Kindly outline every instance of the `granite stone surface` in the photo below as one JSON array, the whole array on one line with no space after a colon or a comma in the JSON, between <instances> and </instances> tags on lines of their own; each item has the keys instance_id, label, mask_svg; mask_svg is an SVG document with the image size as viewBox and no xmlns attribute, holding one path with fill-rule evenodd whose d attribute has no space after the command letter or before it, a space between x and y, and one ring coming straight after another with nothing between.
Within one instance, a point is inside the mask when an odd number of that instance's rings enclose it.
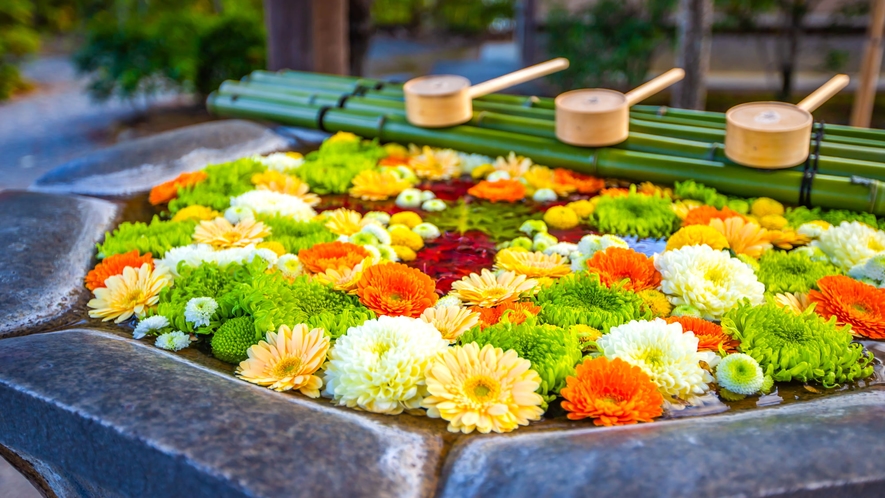
<instances>
[{"instance_id":1,"label":"granite stone surface","mask_svg":"<svg viewBox=\"0 0 885 498\"><path fill-rule=\"evenodd\" d=\"M83 279L91 266L96 243L112 225L118 210L116 204L96 199L18 191L2 191L0 195L0 211L7 221L0 225L0 337L37 331L68 322L83 310L89 294L83 286Z\"/></svg>"},{"instance_id":2,"label":"granite stone surface","mask_svg":"<svg viewBox=\"0 0 885 498\"><path fill-rule=\"evenodd\" d=\"M84 330L72 330L0 340L0 444L29 463L57 494L67 496L164 496L211 497L356 496L417 497L433 495L444 442L439 427L410 424L411 416L395 417L366 414L331 406L327 400L313 400L287 393L278 393L237 380L227 372L214 371L178 356L113 334Z\"/></svg>"},{"instance_id":3,"label":"granite stone surface","mask_svg":"<svg viewBox=\"0 0 885 498\"><path fill-rule=\"evenodd\" d=\"M256 154L262 154L291 149L296 143L292 138L281 135L267 127L241 120L225 120L196 125L122 143L78 158L51 170L35 182L31 190L49 192L104 196L123 196L146 192L157 184L173 179L183 172L195 171L211 164L221 163Z\"/></svg>"}]
</instances>

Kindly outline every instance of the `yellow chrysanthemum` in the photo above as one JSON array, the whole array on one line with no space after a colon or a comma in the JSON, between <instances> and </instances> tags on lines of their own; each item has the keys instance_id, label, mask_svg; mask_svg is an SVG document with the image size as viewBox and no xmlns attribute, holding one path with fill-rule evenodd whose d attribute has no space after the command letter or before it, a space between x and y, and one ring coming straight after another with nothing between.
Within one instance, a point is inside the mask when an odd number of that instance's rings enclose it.
<instances>
[{"instance_id":1,"label":"yellow chrysanthemum","mask_svg":"<svg viewBox=\"0 0 885 498\"><path fill-rule=\"evenodd\" d=\"M501 157L497 158L493 166L498 171L504 171L508 173L513 180L523 175L528 172L533 163L532 160L522 156L517 156L514 152L510 152L507 158Z\"/></svg>"},{"instance_id":2,"label":"yellow chrysanthemum","mask_svg":"<svg viewBox=\"0 0 885 498\"><path fill-rule=\"evenodd\" d=\"M642 299L644 307L648 310L651 311L654 316L663 318L669 316L673 309L672 305L665 294L659 291L652 289L647 289L636 293Z\"/></svg>"},{"instance_id":3,"label":"yellow chrysanthemum","mask_svg":"<svg viewBox=\"0 0 885 498\"><path fill-rule=\"evenodd\" d=\"M392 197L396 196L411 185L408 180L400 178L391 172L382 172L374 170L365 170L361 172L352 180L353 186L349 191L350 195L365 200L386 200Z\"/></svg>"},{"instance_id":4,"label":"yellow chrysanthemum","mask_svg":"<svg viewBox=\"0 0 885 498\"><path fill-rule=\"evenodd\" d=\"M388 155L388 157L396 157L398 158L403 157L407 157L409 153L408 149L404 146L400 144L394 143L389 143L382 146L385 151Z\"/></svg>"},{"instance_id":5,"label":"yellow chrysanthemum","mask_svg":"<svg viewBox=\"0 0 885 498\"><path fill-rule=\"evenodd\" d=\"M810 307L814 307L815 303L811 302L807 294L803 293L780 293L775 295L774 301L777 306L791 311L796 314L800 314Z\"/></svg>"},{"instance_id":6,"label":"yellow chrysanthemum","mask_svg":"<svg viewBox=\"0 0 885 498\"><path fill-rule=\"evenodd\" d=\"M728 241L724 235L719 231L712 227L704 225L691 225L680 229L671 236L667 242L666 250L675 250L685 246L702 245L706 244L714 249L719 250L729 247Z\"/></svg>"},{"instance_id":7,"label":"yellow chrysanthemum","mask_svg":"<svg viewBox=\"0 0 885 498\"><path fill-rule=\"evenodd\" d=\"M447 306L438 308L432 307L426 309L420 317L424 321L432 325L442 334L443 338L451 343L456 342L459 337L465 332L473 327L479 322L480 314L471 310L457 306Z\"/></svg>"},{"instance_id":8,"label":"yellow chrysanthemum","mask_svg":"<svg viewBox=\"0 0 885 498\"><path fill-rule=\"evenodd\" d=\"M268 249L274 252L278 256L282 256L287 253L285 246L281 243L276 241L266 241L258 244L256 246L257 249Z\"/></svg>"},{"instance_id":9,"label":"yellow chrysanthemum","mask_svg":"<svg viewBox=\"0 0 885 498\"><path fill-rule=\"evenodd\" d=\"M360 137L353 133L340 131L330 137L326 141L327 143L344 142L356 142L360 141Z\"/></svg>"},{"instance_id":10,"label":"yellow chrysanthemum","mask_svg":"<svg viewBox=\"0 0 885 498\"><path fill-rule=\"evenodd\" d=\"M784 216L778 215L767 215L759 218L759 224L764 228L770 230L780 230L787 226L788 220Z\"/></svg>"},{"instance_id":11,"label":"yellow chrysanthemum","mask_svg":"<svg viewBox=\"0 0 885 498\"><path fill-rule=\"evenodd\" d=\"M245 219L234 225L222 216L210 221L202 221L196 228L194 234L194 242L207 244L217 249L239 248L258 243L271 233L271 229L259 221L252 219Z\"/></svg>"},{"instance_id":12,"label":"yellow chrysanthemum","mask_svg":"<svg viewBox=\"0 0 885 498\"><path fill-rule=\"evenodd\" d=\"M396 254L399 259L406 262L414 261L417 257L417 253L409 247L401 245L391 245L392 248Z\"/></svg>"},{"instance_id":13,"label":"yellow chrysanthemum","mask_svg":"<svg viewBox=\"0 0 885 498\"><path fill-rule=\"evenodd\" d=\"M671 208L674 212L680 219L680 220L684 220L692 209L694 209L703 205L701 201L687 199L683 200L677 201L671 204Z\"/></svg>"},{"instance_id":14,"label":"yellow chrysanthemum","mask_svg":"<svg viewBox=\"0 0 885 498\"><path fill-rule=\"evenodd\" d=\"M760 219L766 216L773 215L782 216L785 211L783 204L773 199L765 197L759 197L751 205L750 210L752 215Z\"/></svg>"},{"instance_id":15,"label":"yellow chrysanthemum","mask_svg":"<svg viewBox=\"0 0 885 498\"><path fill-rule=\"evenodd\" d=\"M322 273L315 274L314 277L319 282L330 285L336 290L356 295L357 285L363 274L366 268L376 263L376 260L371 256L366 258L352 268L344 266L340 266L336 268L328 268Z\"/></svg>"},{"instance_id":16,"label":"yellow chrysanthemum","mask_svg":"<svg viewBox=\"0 0 885 498\"><path fill-rule=\"evenodd\" d=\"M134 315L140 318L144 316L148 309L158 303L160 291L171 282L168 275L161 271L153 271L150 263L145 263L139 268L125 267L121 275L116 275L109 277L105 280L105 287L94 289L94 298L86 304L91 309L88 316L106 321L114 319L115 323L123 322Z\"/></svg>"},{"instance_id":17,"label":"yellow chrysanthemum","mask_svg":"<svg viewBox=\"0 0 885 498\"><path fill-rule=\"evenodd\" d=\"M550 227L557 229L570 229L576 227L579 222L579 217L577 213L568 207L562 206L555 206L548 209L545 213L543 218L545 223Z\"/></svg>"},{"instance_id":18,"label":"yellow chrysanthemum","mask_svg":"<svg viewBox=\"0 0 885 498\"><path fill-rule=\"evenodd\" d=\"M448 431L453 432L472 433L475 429L482 433L496 432L501 433L512 431L521 425L527 425L532 420L539 420L543 413L541 396L534 392L540 385L540 376L532 369L530 361L520 358L514 350L506 351L488 344L480 350L476 343L458 346L448 349L433 359L426 371L427 387L430 395L421 402L429 417L449 420Z\"/></svg>"},{"instance_id":19,"label":"yellow chrysanthemum","mask_svg":"<svg viewBox=\"0 0 885 498\"><path fill-rule=\"evenodd\" d=\"M771 249L772 245L769 241L769 235L767 231L755 223L747 221L740 217L732 217L725 220L715 218L710 221L709 225L724 235L728 242L729 246L736 255L744 254L757 259L767 250Z\"/></svg>"},{"instance_id":20,"label":"yellow chrysanthemum","mask_svg":"<svg viewBox=\"0 0 885 498\"><path fill-rule=\"evenodd\" d=\"M536 286L537 280L529 279L524 275L518 275L512 271L504 272L497 276L487 269L483 269L480 274L473 273L452 284L452 295L458 298L465 304L489 308L507 302L514 302L524 293L528 292Z\"/></svg>"},{"instance_id":21,"label":"yellow chrysanthemum","mask_svg":"<svg viewBox=\"0 0 885 498\"><path fill-rule=\"evenodd\" d=\"M397 246L397 245L407 247L413 251L418 251L424 247L424 241L422 237L408 228L407 226L397 226L389 230L391 237L391 245Z\"/></svg>"},{"instance_id":22,"label":"yellow chrysanthemum","mask_svg":"<svg viewBox=\"0 0 885 498\"><path fill-rule=\"evenodd\" d=\"M638 187L636 191L643 194L651 196L666 198L672 198L673 194L672 189L665 187L661 187L650 182L642 182Z\"/></svg>"},{"instance_id":23,"label":"yellow chrysanthemum","mask_svg":"<svg viewBox=\"0 0 885 498\"><path fill-rule=\"evenodd\" d=\"M419 178L434 180L444 180L460 175L460 158L455 150L447 149L436 149L426 146L420 149L413 145L409 145L412 156L409 160L409 166Z\"/></svg>"},{"instance_id":24,"label":"yellow chrysanthemum","mask_svg":"<svg viewBox=\"0 0 885 498\"><path fill-rule=\"evenodd\" d=\"M340 208L334 210L323 212L322 215L325 220L324 226L336 235L350 236L358 232L368 223L359 212L344 208Z\"/></svg>"},{"instance_id":25,"label":"yellow chrysanthemum","mask_svg":"<svg viewBox=\"0 0 885 498\"><path fill-rule=\"evenodd\" d=\"M501 269L515 272L517 274L524 275L528 277L544 277L557 278L569 274L571 270L567 260L560 255L555 253L548 255L541 252L531 252L513 251L505 249L497 254L496 259L495 269Z\"/></svg>"},{"instance_id":26,"label":"yellow chrysanthemum","mask_svg":"<svg viewBox=\"0 0 885 498\"><path fill-rule=\"evenodd\" d=\"M588 200L583 199L578 201L570 202L565 206L572 210L582 219L587 219L591 215L592 215L595 209L595 204Z\"/></svg>"},{"instance_id":27,"label":"yellow chrysanthemum","mask_svg":"<svg viewBox=\"0 0 885 498\"><path fill-rule=\"evenodd\" d=\"M207 220L211 220L221 216L221 213L205 206L199 205L191 205L193 206L188 206L180 210L172 217L172 221L179 222L177 221L195 220L200 221Z\"/></svg>"},{"instance_id":28,"label":"yellow chrysanthemum","mask_svg":"<svg viewBox=\"0 0 885 498\"><path fill-rule=\"evenodd\" d=\"M545 188L553 190L559 197L564 197L577 190L574 185L566 183L560 183L556 181L556 175L554 170L544 166L534 165L521 177L527 182L531 192Z\"/></svg>"},{"instance_id":29,"label":"yellow chrysanthemum","mask_svg":"<svg viewBox=\"0 0 885 498\"><path fill-rule=\"evenodd\" d=\"M411 211L401 211L403 212L396 213L391 216L389 224L390 226L397 225L404 225L411 229L423 222L423 221L420 215Z\"/></svg>"},{"instance_id":30,"label":"yellow chrysanthemum","mask_svg":"<svg viewBox=\"0 0 885 498\"><path fill-rule=\"evenodd\" d=\"M318 398L324 381L315 374L324 363L330 342L323 329L317 328L308 331L307 325L299 324L292 328L282 324L277 333L268 332L266 338L247 350L248 358L239 364L236 373L242 379L255 384L268 387L277 391L298 390L303 394L312 398Z\"/></svg>"}]
</instances>

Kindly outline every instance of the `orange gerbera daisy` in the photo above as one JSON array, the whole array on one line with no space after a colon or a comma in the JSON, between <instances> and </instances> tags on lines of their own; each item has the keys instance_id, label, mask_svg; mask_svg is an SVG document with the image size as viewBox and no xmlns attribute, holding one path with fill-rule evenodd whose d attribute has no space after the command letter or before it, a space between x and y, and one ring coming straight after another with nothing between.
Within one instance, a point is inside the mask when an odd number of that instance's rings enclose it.
<instances>
[{"instance_id":1,"label":"orange gerbera daisy","mask_svg":"<svg viewBox=\"0 0 885 498\"><path fill-rule=\"evenodd\" d=\"M609 197L625 197L629 195L630 191L626 188L612 187L614 188L605 188L599 191L599 195Z\"/></svg>"},{"instance_id":2,"label":"orange gerbera daisy","mask_svg":"<svg viewBox=\"0 0 885 498\"><path fill-rule=\"evenodd\" d=\"M808 297L812 303L816 303L815 312L828 319L835 316L840 325L851 325L851 332L855 335L877 340L885 339L885 290L855 280L845 276L826 276L817 281L817 285L820 290L811 290Z\"/></svg>"},{"instance_id":3,"label":"orange gerbera daisy","mask_svg":"<svg viewBox=\"0 0 885 498\"><path fill-rule=\"evenodd\" d=\"M684 332L693 332L698 339L698 351L709 351L718 352L721 350L727 353L735 352L739 342L724 332L721 326L715 323L700 318L687 316L682 316L678 317L669 317L665 319L669 323L680 323Z\"/></svg>"},{"instance_id":4,"label":"orange gerbera daisy","mask_svg":"<svg viewBox=\"0 0 885 498\"><path fill-rule=\"evenodd\" d=\"M508 322L515 324L523 323L529 315L536 315L540 313L541 307L529 302L508 302L492 308L484 308L476 306L471 307L470 310L479 313L479 319L482 328L496 324L501 320L508 311L507 318Z\"/></svg>"},{"instance_id":5,"label":"orange gerbera daisy","mask_svg":"<svg viewBox=\"0 0 885 498\"><path fill-rule=\"evenodd\" d=\"M137 269L146 263L153 267L153 261L151 253L140 256L138 250L133 250L126 253L113 255L106 258L87 274L85 278L85 286L91 291L100 288L105 287L105 280L109 277L122 274L124 268L129 267Z\"/></svg>"},{"instance_id":6,"label":"orange gerbera daisy","mask_svg":"<svg viewBox=\"0 0 885 498\"><path fill-rule=\"evenodd\" d=\"M655 267L651 259L631 249L616 247L610 247L603 251L597 251L586 263L589 272L599 274L600 282L607 286L620 282L626 279L625 288L636 292L648 289L656 289L661 283L662 277Z\"/></svg>"},{"instance_id":7,"label":"orange gerbera daisy","mask_svg":"<svg viewBox=\"0 0 885 498\"><path fill-rule=\"evenodd\" d=\"M743 254L757 259L766 251L772 248L768 231L757 224L749 221L742 217L732 217L724 220L715 218L710 220L709 225L723 234L728 242L729 248L737 255Z\"/></svg>"},{"instance_id":8,"label":"orange gerbera daisy","mask_svg":"<svg viewBox=\"0 0 885 498\"><path fill-rule=\"evenodd\" d=\"M743 215L725 206L720 210L711 206L703 205L690 210L683 220L683 226L696 225L694 224L708 225L712 219L718 219L723 220L734 217L746 219Z\"/></svg>"},{"instance_id":9,"label":"orange gerbera daisy","mask_svg":"<svg viewBox=\"0 0 885 498\"><path fill-rule=\"evenodd\" d=\"M554 169L554 178L556 183L571 185L581 194L596 194L605 187L605 183L603 179L581 174L573 171L561 168Z\"/></svg>"},{"instance_id":10,"label":"orange gerbera daisy","mask_svg":"<svg viewBox=\"0 0 885 498\"><path fill-rule=\"evenodd\" d=\"M179 188L194 185L206 179L208 176L204 171L201 171L183 173L173 180L157 185L150 191L149 198L149 202L153 205L157 205L166 203L176 198Z\"/></svg>"},{"instance_id":11,"label":"orange gerbera daisy","mask_svg":"<svg viewBox=\"0 0 885 498\"><path fill-rule=\"evenodd\" d=\"M568 412L567 417L573 420L593 418L594 424L607 426L633 424L640 422L651 422L662 414L663 397L650 377L638 367L618 358L611 360L603 356L593 359L588 358L576 367L576 375L567 377L567 386L560 391L563 398L562 407Z\"/></svg>"},{"instance_id":12,"label":"orange gerbera daisy","mask_svg":"<svg viewBox=\"0 0 885 498\"><path fill-rule=\"evenodd\" d=\"M524 184L517 180L500 180L492 182L484 180L471 187L467 192L469 195L494 202L502 201L509 202L515 202L524 199L526 195L526 188Z\"/></svg>"},{"instance_id":13,"label":"orange gerbera daisy","mask_svg":"<svg viewBox=\"0 0 885 498\"><path fill-rule=\"evenodd\" d=\"M438 299L433 279L419 270L412 268L400 263L390 263L368 267L357 285L357 293L362 303L378 315L418 317L429 307L434 305Z\"/></svg>"},{"instance_id":14,"label":"orange gerbera daisy","mask_svg":"<svg viewBox=\"0 0 885 498\"><path fill-rule=\"evenodd\" d=\"M361 262L371 254L368 251L359 245L345 242L335 241L333 242L317 244L308 249L303 249L299 251L298 258L304 267L312 273L323 273L330 269L338 269L341 267L352 268Z\"/></svg>"}]
</instances>

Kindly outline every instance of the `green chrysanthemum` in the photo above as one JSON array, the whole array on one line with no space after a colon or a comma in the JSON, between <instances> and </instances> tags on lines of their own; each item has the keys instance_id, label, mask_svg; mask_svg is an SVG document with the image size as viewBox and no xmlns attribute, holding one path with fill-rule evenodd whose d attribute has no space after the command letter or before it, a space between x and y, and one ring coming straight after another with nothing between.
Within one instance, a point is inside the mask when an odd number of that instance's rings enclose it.
<instances>
[{"instance_id":1,"label":"green chrysanthemum","mask_svg":"<svg viewBox=\"0 0 885 498\"><path fill-rule=\"evenodd\" d=\"M141 255L150 252L155 259L162 258L169 249L180 246L191 244L196 222L191 220L183 221L161 221L158 216L154 216L149 225L142 222L125 222L121 224L111 233L106 233L104 242L97 245L99 258L103 258L137 249Z\"/></svg>"},{"instance_id":2,"label":"green chrysanthemum","mask_svg":"<svg viewBox=\"0 0 885 498\"><path fill-rule=\"evenodd\" d=\"M321 195L346 193L354 177L362 171L373 168L379 160L387 155L384 149L375 142L359 141L328 141L323 143L318 151L308 154L302 166L295 170L295 175L308 184L313 192Z\"/></svg>"},{"instance_id":3,"label":"green chrysanthemum","mask_svg":"<svg viewBox=\"0 0 885 498\"><path fill-rule=\"evenodd\" d=\"M879 228L879 224L875 215L868 213L863 213L846 210L827 210L817 207L810 209L802 206L788 209L785 215L789 223L789 226L798 227L805 223L817 220L822 220L827 222L834 226L838 226L844 221L850 222L857 221L862 222L874 228Z\"/></svg>"},{"instance_id":4,"label":"green chrysanthemum","mask_svg":"<svg viewBox=\"0 0 885 498\"><path fill-rule=\"evenodd\" d=\"M783 293L805 293L812 288L819 279L825 276L840 274L838 268L827 262L813 261L804 254L794 252L766 251L759 260L759 267L756 271L757 277L765 286L766 292L770 294Z\"/></svg>"},{"instance_id":5,"label":"green chrysanthemum","mask_svg":"<svg viewBox=\"0 0 885 498\"><path fill-rule=\"evenodd\" d=\"M553 400L562 387L566 386L566 378L575 372L575 365L583 358L577 335L573 332L556 326L540 324L535 318L529 318L524 322L516 325L508 322L502 322L484 329L476 327L464 333L459 339L461 345L476 342L480 348L487 344L506 350L514 349L520 357L530 361L532 369L538 372L542 380L541 385L537 392L548 402Z\"/></svg>"},{"instance_id":6,"label":"green chrysanthemum","mask_svg":"<svg viewBox=\"0 0 885 498\"><path fill-rule=\"evenodd\" d=\"M652 318L652 313L646 310L644 300L634 293L614 286L610 288L600 283L598 275L582 272L561 278L539 292L536 297L536 301L542 308L539 317L542 322L564 327L580 324L589 326L607 333L610 328L635 320L648 319Z\"/></svg>"},{"instance_id":7,"label":"green chrysanthemum","mask_svg":"<svg viewBox=\"0 0 885 498\"><path fill-rule=\"evenodd\" d=\"M810 309L800 314L779 308L773 302L754 307L745 303L727 313L722 320L723 329L741 342L740 347L741 352L750 355L759 363L765 374L777 381L788 381L795 380L805 382L815 381L826 387L833 387L840 384L865 378L873 373L872 354L865 351L861 345L853 342L849 327L838 327L834 317L827 322Z\"/></svg>"},{"instance_id":8,"label":"green chrysanthemum","mask_svg":"<svg viewBox=\"0 0 885 498\"><path fill-rule=\"evenodd\" d=\"M228 363L237 364L244 360L248 357L247 352L250 346L258 343L264 336L255 330L252 317L248 316L231 318L221 325L212 337L211 344L212 353L217 358Z\"/></svg>"},{"instance_id":9,"label":"green chrysanthemum","mask_svg":"<svg viewBox=\"0 0 885 498\"><path fill-rule=\"evenodd\" d=\"M177 198L169 202L168 209L173 214L185 207L193 205L202 205L222 212L230 206L230 198L238 196L255 188L251 181L252 175L265 171L266 167L260 162L250 158L244 158L231 162L208 166L203 171L207 174L207 178L195 185L189 187L179 188Z\"/></svg>"},{"instance_id":10,"label":"green chrysanthemum","mask_svg":"<svg viewBox=\"0 0 885 498\"><path fill-rule=\"evenodd\" d=\"M675 182L674 189L674 194L677 199L695 200L719 209L726 205L728 199L725 195L719 194L715 188L707 187L703 183L698 183L692 180L688 180L683 182Z\"/></svg>"},{"instance_id":11,"label":"green chrysanthemum","mask_svg":"<svg viewBox=\"0 0 885 498\"><path fill-rule=\"evenodd\" d=\"M271 234L264 239L269 242L278 242L283 245L287 253L296 254L302 249L307 249L317 244L330 242L337 240L338 236L329 231L322 223L311 221L307 222L297 221L290 217L276 216L261 216L257 218L271 229Z\"/></svg>"},{"instance_id":12,"label":"green chrysanthemum","mask_svg":"<svg viewBox=\"0 0 885 498\"><path fill-rule=\"evenodd\" d=\"M734 353L723 358L718 365L716 369L716 378L719 386L733 393L744 395L751 395L760 391L764 384L765 376L758 362L752 357L746 354L738 353Z\"/></svg>"},{"instance_id":13,"label":"green chrysanthemum","mask_svg":"<svg viewBox=\"0 0 885 498\"><path fill-rule=\"evenodd\" d=\"M664 198L639 194L630 192L627 196L617 197L601 197L591 218L591 222L602 232L619 235L631 235L643 238L660 238L668 236L679 226L680 220L671 208L671 201Z\"/></svg>"},{"instance_id":14,"label":"green chrysanthemum","mask_svg":"<svg viewBox=\"0 0 885 498\"><path fill-rule=\"evenodd\" d=\"M525 204L499 203L480 201L467 203L462 199L444 211L428 213L426 221L435 225L441 230L461 234L475 229L488 235L493 241L498 243L512 240L525 234L520 230L524 223L538 221L539 225L543 225L542 217L544 213L538 212Z\"/></svg>"},{"instance_id":15,"label":"green chrysanthemum","mask_svg":"<svg viewBox=\"0 0 885 498\"><path fill-rule=\"evenodd\" d=\"M348 329L361 325L368 320L375 319L375 315L371 310L354 308L355 309L345 309L339 312L323 312L310 316L306 323L309 329L320 328L324 329L327 335L334 341L346 333Z\"/></svg>"}]
</instances>

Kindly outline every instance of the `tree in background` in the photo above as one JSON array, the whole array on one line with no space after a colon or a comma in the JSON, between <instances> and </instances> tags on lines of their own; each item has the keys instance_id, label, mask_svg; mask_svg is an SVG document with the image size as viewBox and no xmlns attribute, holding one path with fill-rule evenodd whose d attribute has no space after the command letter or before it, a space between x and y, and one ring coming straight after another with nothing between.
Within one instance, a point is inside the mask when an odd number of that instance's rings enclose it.
<instances>
[{"instance_id":1,"label":"tree in background","mask_svg":"<svg viewBox=\"0 0 885 498\"><path fill-rule=\"evenodd\" d=\"M26 86L21 77L17 64L25 55L35 52L39 47L39 37L33 26L33 3L28 0L2 0L0 4L0 100L6 99L14 92Z\"/></svg>"}]
</instances>

